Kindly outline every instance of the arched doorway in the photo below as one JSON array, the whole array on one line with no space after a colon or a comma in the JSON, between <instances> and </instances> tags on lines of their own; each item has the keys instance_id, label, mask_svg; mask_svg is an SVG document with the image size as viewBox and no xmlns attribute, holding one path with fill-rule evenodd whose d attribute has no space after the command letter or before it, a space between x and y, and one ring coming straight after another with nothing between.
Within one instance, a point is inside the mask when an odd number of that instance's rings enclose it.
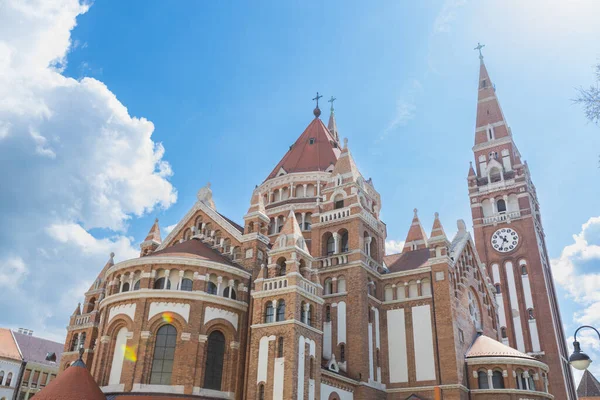
<instances>
[{"instance_id":1,"label":"arched doorway","mask_svg":"<svg viewBox=\"0 0 600 400\"><path fill-rule=\"evenodd\" d=\"M207 354L205 366L204 388L216 390L221 390L225 345L225 338L222 332L218 331L214 331L208 336L207 347Z\"/></svg>"}]
</instances>

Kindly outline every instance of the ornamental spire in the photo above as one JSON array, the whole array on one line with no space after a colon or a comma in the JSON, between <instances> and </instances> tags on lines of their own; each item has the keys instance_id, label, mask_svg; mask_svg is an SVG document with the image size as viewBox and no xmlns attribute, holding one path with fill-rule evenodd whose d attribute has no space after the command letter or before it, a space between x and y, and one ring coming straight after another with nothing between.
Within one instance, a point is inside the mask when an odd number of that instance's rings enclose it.
<instances>
[{"instance_id":1,"label":"ornamental spire","mask_svg":"<svg viewBox=\"0 0 600 400\"><path fill-rule=\"evenodd\" d=\"M317 119L320 116L321 112L320 108L319 110L319 104L318 106L319 99L323 97L321 94L320 96L318 91L317 90L316 97L311 100L315 101L316 99L316 106L314 110L313 109L313 113Z\"/></svg>"},{"instance_id":2,"label":"ornamental spire","mask_svg":"<svg viewBox=\"0 0 600 400\"><path fill-rule=\"evenodd\" d=\"M334 107L334 102L336 99L335 97L331 96L331 98L327 101L331 103L329 122L328 120L328 129L335 141L339 143L340 142L339 137L337 126L335 118Z\"/></svg>"}]
</instances>

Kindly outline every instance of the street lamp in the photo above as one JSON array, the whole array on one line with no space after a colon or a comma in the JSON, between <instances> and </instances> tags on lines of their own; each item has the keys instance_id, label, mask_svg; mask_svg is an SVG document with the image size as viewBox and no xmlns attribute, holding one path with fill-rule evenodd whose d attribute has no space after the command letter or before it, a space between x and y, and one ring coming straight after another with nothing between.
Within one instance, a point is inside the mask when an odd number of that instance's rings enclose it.
<instances>
[{"instance_id":1,"label":"street lamp","mask_svg":"<svg viewBox=\"0 0 600 400\"><path fill-rule=\"evenodd\" d=\"M589 367L592 362L589 356L585 353L581 351L580 344L577 340L577 334L581 329L586 328L593 329L598 335L600 340L600 333L595 327L585 325L580 327L575 331L573 344L574 348L574 352L570 355L569 359L569 363L576 369L581 370L585 370Z\"/></svg>"}]
</instances>

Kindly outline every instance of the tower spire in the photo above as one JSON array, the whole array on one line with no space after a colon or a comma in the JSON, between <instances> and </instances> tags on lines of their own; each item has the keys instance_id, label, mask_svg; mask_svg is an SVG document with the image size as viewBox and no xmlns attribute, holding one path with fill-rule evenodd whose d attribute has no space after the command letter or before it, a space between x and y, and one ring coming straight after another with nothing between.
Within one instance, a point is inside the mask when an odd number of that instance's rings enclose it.
<instances>
[{"instance_id":1,"label":"tower spire","mask_svg":"<svg viewBox=\"0 0 600 400\"><path fill-rule=\"evenodd\" d=\"M331 96L331 98L327 101L331 103L329 122L328 120L328 129L333 137L338 143L340 142L339 137L337 126L335 118L334 107L334 102L336 99L335 97Z\"/></svg>"},{"instance_id":2,"label":"tower spire","mask_svg":"<svg viewBox=\"0 0 600 400\"><path fill-rule=\"evenodd\" d=\"M414 214L409 231L405 240L405 244L402 252L415 250L425 248L428 246L428 239L426 234L422 226L418 216L418 210L415 208L413 211Z\"/></svg>"}]
</instances>

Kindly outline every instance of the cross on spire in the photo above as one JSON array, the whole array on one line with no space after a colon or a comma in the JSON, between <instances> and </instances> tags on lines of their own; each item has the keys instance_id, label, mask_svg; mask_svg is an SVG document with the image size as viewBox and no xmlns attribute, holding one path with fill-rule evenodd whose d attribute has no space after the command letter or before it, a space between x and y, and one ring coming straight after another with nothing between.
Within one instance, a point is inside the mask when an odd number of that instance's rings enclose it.
<instances>
[{"instance_id":1,"label":"cross on spire","mask_svg":"<svg viewBox=\"0 0 600 400\"><path fill-rule=\"evenodd\" d=\"M331 103L331 112L334 112L334 101L337 100L334 96L330 96L332 97L327 101Z\"/></svg>"},{"instance_id":2,"label":"cross on spire","mask_svg":"<svg viewBox=\"0 0 600 400\"><path fill-rule=\"evenodd\" d=\"M478 50L479 52L479 56L480 60L484 60L483 59L482 51L481 51L484 46L485 48L485 45L483 45L478 42L478 44L474 49L474 50Z\"/></svg>"},{"instance_id":3,"label":"cross on spire","mask_svg":"<svg viewBox=\"0 0 600 400\"><path fill-rule=\"evenodd\" d=\"M316 97L311 100L316 100L316 108L320 107L318 105L319 99L323 97L321 94L320 96L318 91L317 90Z\"/></svg>"}]
</instances>

